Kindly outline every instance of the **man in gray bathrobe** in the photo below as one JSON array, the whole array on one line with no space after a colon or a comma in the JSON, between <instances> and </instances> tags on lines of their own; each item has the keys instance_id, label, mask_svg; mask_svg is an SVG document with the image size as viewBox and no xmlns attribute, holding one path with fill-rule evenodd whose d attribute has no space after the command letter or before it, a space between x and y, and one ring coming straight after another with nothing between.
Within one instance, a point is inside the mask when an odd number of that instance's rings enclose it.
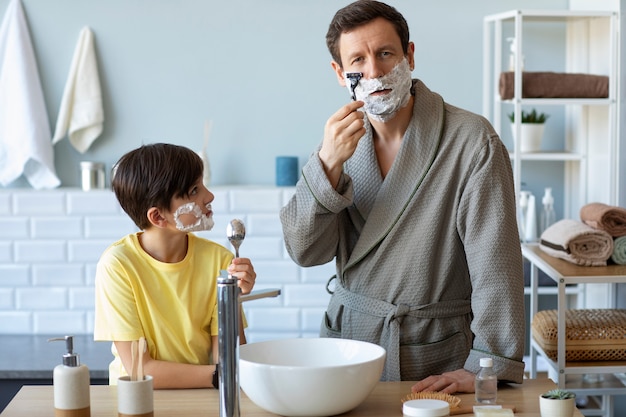
<instances>
[{"instance_id":1,"label":"man in gray bathrobe","mask_svg":"<svg viewBox=\"0 0 626 417\"><path fill-rule=\"evenodd\" d=\"M305 165L294 196L281 212L285 243L292 258L301 266L314 266L336 259L336 275L327 285L332 294L321 328L321 336L356 339L377 343L388 350L382 380L415 380L414 391L472 392L480 357L491 357L499 380L522 383L525 327L522 260L516 220L516 208L512 171L508 153L487 119L450 105L410 74L414 67L414 44L409 41L408 25L400 13L386 4L370 0L359 0L338 11L328 29L327 43L333 59L332 66L342 86L346 86L355 100L339 109L326 123L323 142Z\"/></svg>"}]
</instances>

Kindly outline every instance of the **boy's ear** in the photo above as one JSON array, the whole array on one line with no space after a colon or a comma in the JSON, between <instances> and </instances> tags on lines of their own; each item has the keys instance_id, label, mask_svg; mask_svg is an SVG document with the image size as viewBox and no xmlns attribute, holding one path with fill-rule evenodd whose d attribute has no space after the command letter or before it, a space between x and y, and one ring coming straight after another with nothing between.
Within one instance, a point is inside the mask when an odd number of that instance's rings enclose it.
<instances>
[{"instance_id":1,"label":"boy's ear","mask_svg":"<svg viewBox=\"0 0 626 417\"><path fill-rule=\"evenodd\" d=\"M148 210L147 215L147 217L150 223L155 226L158 227L166 227L167 223L167 221L158 208L154 207L152 207Z\"/></svg>"}]
</instances>

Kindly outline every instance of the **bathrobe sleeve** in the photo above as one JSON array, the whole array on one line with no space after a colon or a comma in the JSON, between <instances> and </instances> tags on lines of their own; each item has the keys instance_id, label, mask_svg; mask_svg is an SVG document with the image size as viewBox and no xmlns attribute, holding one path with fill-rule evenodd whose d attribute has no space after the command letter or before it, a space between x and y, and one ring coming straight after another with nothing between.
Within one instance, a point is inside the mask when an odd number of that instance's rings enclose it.
<instances>
[{"instance_id":1,"label":"bathrobe sleeve","mask_svg":"<svg viewBox=\"0 0 626 417\"><path fill-rule=\"evenodd\" d=\"M471 305L473 317L471 328L474 335L473 345L464 367L473 372L479 371L479 359L489 355L499 367L498 379L520 383L524 365L518 359L523 357L525 325L521 252L515 215L514 187L508 152L494 133L476 156L475 164L460 202L457 220L457 227L465 250L472 287Z\"/></svg>"},{"instance_id":2,"label":"bathrobe sleeve","mask_svg":"<svg viewBox=\"0 0 626 417\"><path fill-rule=\"evenodd\" d=\"M296 193L289 203L282 209L280 215L285 237L285 244L289 254L296 263L301 266L312 266L324 264L334 259L337 253L340 235L336 232L344 215L344 210L353 203L353 188L351 178L343 172L336 190L331 186L318 155L319 148L303 168L302 176L296 186ZM322 240L326 243L322 246L317 243ZM314 250L301 250L307 247Z\"/></svg>"}]
</instances>

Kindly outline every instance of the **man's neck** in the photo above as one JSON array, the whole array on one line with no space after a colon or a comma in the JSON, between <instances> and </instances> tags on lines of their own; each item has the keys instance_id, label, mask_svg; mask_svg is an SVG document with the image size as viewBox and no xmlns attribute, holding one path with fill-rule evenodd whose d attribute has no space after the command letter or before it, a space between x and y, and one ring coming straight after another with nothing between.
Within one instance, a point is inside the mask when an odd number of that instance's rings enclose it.
<instances>
[{"instance_id":1,"label":"man's neck","mask_svg":"<svg viewBox=\"0 0 626 417\"><path fill-rule=\"evenodd\" d=\"M368 118L372 127L375 141L379 141L382 143L401 141L411 121L413 111L414 97L411 96L407 105L400 109L393 118L385 122L373 120L373 118Z\"/></svg>"}]
</instances>

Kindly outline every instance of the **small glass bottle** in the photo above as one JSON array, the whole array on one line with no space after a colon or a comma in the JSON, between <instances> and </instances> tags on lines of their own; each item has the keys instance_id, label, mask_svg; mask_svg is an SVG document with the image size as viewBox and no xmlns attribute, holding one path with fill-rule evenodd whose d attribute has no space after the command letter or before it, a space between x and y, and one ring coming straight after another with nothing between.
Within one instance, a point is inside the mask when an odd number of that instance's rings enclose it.
<instances>
[{"instance_id":1,"label":"small glass bottle","mask_svg":"<svg viewBox=\"0 0 626 417\"><path fill-rule=\"evenodd\" d=\"M475 379L475 399L478 404L496 404L497 398L497 376L493 370L493 360L490 358L480 358L480 364L481 368Z\"/></svg>"},{"instance_id":2,"label":"small glass bottle","mask_svg":"<svg viewBox=\"0 0 626 417\"><path fill-rule=\"evenodd\" d=\"M542 199L543 209L541 214L540 223L540 233L542 233L550 226L555 223L556 219L554 208L554 199L552 195L552 191L550 187L545 188L545 192Z\"/></svg>"}]
</instances>

